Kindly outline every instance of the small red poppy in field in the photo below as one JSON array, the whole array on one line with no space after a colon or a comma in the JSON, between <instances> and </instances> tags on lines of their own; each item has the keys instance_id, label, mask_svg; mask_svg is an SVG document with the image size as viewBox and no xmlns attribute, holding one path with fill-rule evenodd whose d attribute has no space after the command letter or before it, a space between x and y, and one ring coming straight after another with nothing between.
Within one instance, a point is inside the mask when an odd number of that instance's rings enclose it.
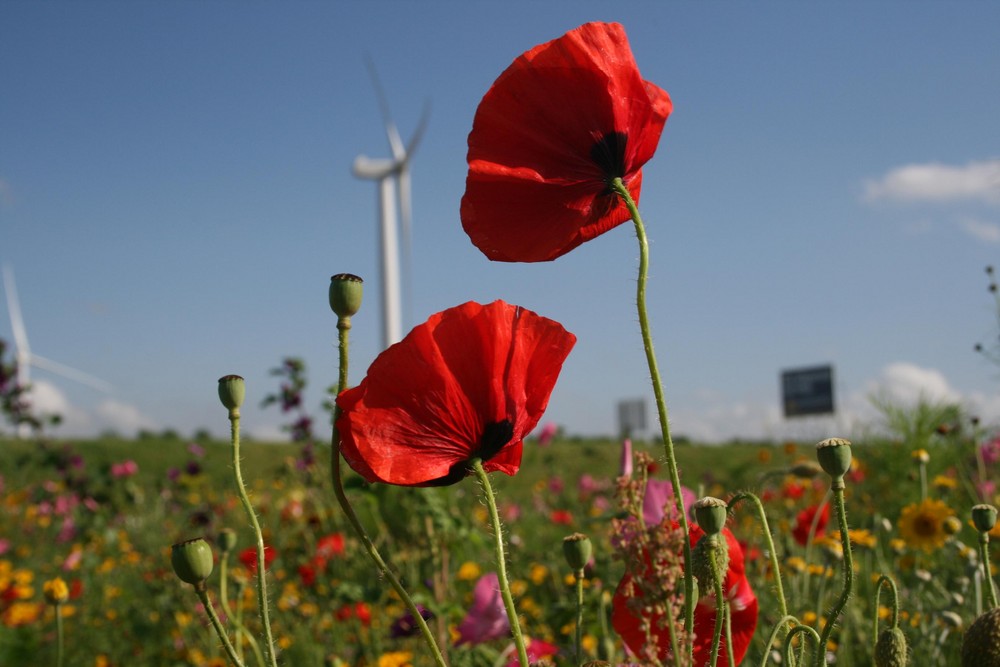
<instances>
[{"instance_id":1,"label":"small red poppy in field","mask_svg":"<svg viewBox=\"0 0 1000 667\"><path fill-rule=\"evenodd\" d=\"M725 527L722 532L728 544L729 556L729 565L723 584L724 594L730 606L734 664L740 664L748 649L757 624L758 610L758 601L745 574L744 554L737 538ZM628 607L626 594L632 575L626 572L616 591L613 601L612 624L624 643L633 653L640 655L646 644L646 635L639 620ZM702 597L695 606L694 619L694 665L707 665L710 660L716 613L716 605L714 595L709 594ZM657 616L651 620L652 633L660 660L666 662L670 656L669 629L665 626L661 627ZM704 534L698 525L692 525L689 530L690 541L693 547ZM716 667L721 667L729 664L724 640L720 646Z\"/></svg>"},{"instance_id":2,"label":"small red poppy in field","mask_svg":"<svg viewBox=\"0 0 1000 667\"><path fill-rule=\"evenodd\" d=\"M331 533L319 539L316 545L316 557L322 560L324 564L329 559L343 555L345 551L345 540L343 534L339 533Z\"/></svg>"},{"instance_id":3,"label":"small red poppy in field","mask_svg":"<svg viewBox=\"0 0 1000 667\"><path fill-rule=\"evenodd\" d=\"M667 92L641 78L622 25L611 23L587 23L555 40L533 48L516 59L493 84L478 107L468 141L468 177L461 205L462 225L472 241L490 260L528 262L552 260L631 218L628 211L608 183L620 177L638 203L642 177L641 168L653 156L672 104Z\"/></svg>"},{"instance_id":4,"label":"small red poppy in field","mask_svg":"<svg viewBox=\"0 0 1000 667\"><path fill-rule=\"evenodd\" d=\"M797 516L796 524L792 531L794 539L801 545L806 545L813 522L816 521L816 529L813 537L821 537L824 533L829 521L829 503L824 503L820 506L813 505L800 511Z\"/></svg>"},{"instance_id":5,"label":"small red poppy in field","mask_svg":"<svg viewBox=\"0 0 1000 667\"><path fill-rule=\"evenodd\" d=\"M257 554L256 547L249 547L241 551L237 559L248 569L250 573L255 573L257 569ZM269 545L265 545L264 550L264 558L265 570L267 570L277 555L275 550Z\"/></svg>"},{"instance_id":6,"label":"small red poppy in field","mask_svg":"<svg viewBox=\"0 0 1000 667\"><path fill-rule=\"evenodd\" d=\"M435 314L377 357L361 384L338 395L337 403L342 412L337 421L343 455L348 464L368 481L407 486L437 486L457 483L469 473L472 460L479 458L487 472L500 471L513 476L520 467L523 439L534 428L542 416L561 367L576 339L559 324L518 306L498 301L486 305L470 302Z\"/></svg>"}]
</instances>

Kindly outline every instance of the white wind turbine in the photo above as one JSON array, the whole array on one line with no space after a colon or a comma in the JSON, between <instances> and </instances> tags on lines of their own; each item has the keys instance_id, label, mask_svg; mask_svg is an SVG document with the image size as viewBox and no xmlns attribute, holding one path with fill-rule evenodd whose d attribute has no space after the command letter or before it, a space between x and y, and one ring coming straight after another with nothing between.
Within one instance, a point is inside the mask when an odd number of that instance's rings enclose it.
<instances>
[{"instance_id":1,"label":"white wind turbine","mask_svg":"<svg viewBox=\"0 0 1000 667\"><path fill-rule=\"evenodd\" d=\"M8 265L3 266L3 282L14 341L17 386L28 387L30 383L30 371L31 367L47 371L89 386L104 392L111 392L111 385L105 381L78 370L33 353L30 348L21 312L12 268ZM27 434L27 426L22 424L17 434L23 437Z\"/></svg>"},{"instance_id":2,"label":"white wind turbine","mask_svg":"<svg viewBox=\"0 0 1000 667\"><path fill-rule=\"evenodd\" d=\"M411 201L410 160L426 128L428 117L428 109L426 105L416 129L408 145L404 145L397 128L390 115L386 98L380 84L372 62L368 58L367 63L375 88L392 155L392 158L370 158L364 154L356 157L353 166L353 174L359 178L377 181L379 185L380 239L380 264L383 317L382 348L386 348L402 339L402 307L400 289L401 276L399 250L400 240L397 231L397 203L399 213L405 268L409 270L412 218Z\"/></svg>"}]
</instances>

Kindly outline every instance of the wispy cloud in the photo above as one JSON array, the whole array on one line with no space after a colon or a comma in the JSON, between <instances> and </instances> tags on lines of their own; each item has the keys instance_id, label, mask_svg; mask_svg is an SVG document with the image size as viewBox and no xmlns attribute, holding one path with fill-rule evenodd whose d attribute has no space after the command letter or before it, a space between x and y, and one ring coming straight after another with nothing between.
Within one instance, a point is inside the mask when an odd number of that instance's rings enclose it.
<instances>
[{"instance_id":1,"label":"wispy cloud","mask_svg":"<svg viewBox=\"0 0 1000 667\"><path fill-rule=\"evenodd\" d=\"M959 227L969 235L984 242L996 243L1000 242L1000 224L989 222L974 218L965 218L958 221Z\"/></svg>"},{"instance_id":2,"label":"wispy cloud","mask_svg":"<svg viewBox=\"0 0 1000 667\"><path fill-rule=\"evenodd\" d=\"M865 197L866 201L889 200L908 202L941 202L974 201L1000 205L1000 159L973 161L961 167L937 163L911 164L893 169L879 179L869 180L865 185Z\"/></svg>"}]
</instances>

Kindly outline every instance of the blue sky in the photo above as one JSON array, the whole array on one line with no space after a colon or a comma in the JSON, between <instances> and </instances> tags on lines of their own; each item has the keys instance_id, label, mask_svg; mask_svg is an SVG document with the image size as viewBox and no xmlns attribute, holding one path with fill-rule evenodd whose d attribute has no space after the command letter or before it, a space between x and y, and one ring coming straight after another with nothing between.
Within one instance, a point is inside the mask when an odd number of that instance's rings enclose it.
<instances>
[{"instance_id":1,"label":"blue sky","mask_svg":"<svg viewBox=\"0 0 1000 667\"><path fill-rule=\"evenodd\" d=\"M348 271L366 278L367 305L355 319L352 377L357 382L378 351L379 321L375 186L350 174L354 156L390 154L364 55L371 54L404 138L413 132L425 101L431 104L430 124L413 161L413 255L404 316L407 329L436 311L464 302L503 299L562 322L578 338L544 418L578 434L613 434L617 400L651 396L633 303L638 252L632 228L625 224L551 264L491 264L467 241L458 214L465 178L466 139L477 104L496 76L521 52L590 20L622 22L644 77L667 90L675 103L657 154L645 169L641 207L651 242L650 312L675 433L711 440L733 437L823 437L852 431L873 418L866 396L882 390L902 401L924 396L960 401L991 422L1000 422L997 369L972 352L973 343L995 339L996 318L983 267L997 261L1000 246L1000 54L995 47L1000 4L983 2L784 3L376 2L35 3L7 0L0 7L0 260L13 266L32 350L112 382L109 396L37 370L36 402L66 414L65 435L140 428L226 431L225 413L214 394L217 377L236 372L249 380L244 428L262 438L276 435L283 416L255 405L278 384L267 372L289 354L305 358L312 385L307 401L318 412L322 388L335 381L335 321L325 301L329 275ZM779 373L783 368L833 363L839 409L836 420L783 421L779 408ZM12 338L5 306L0 337Z\"/></svg>"}]
</instances>

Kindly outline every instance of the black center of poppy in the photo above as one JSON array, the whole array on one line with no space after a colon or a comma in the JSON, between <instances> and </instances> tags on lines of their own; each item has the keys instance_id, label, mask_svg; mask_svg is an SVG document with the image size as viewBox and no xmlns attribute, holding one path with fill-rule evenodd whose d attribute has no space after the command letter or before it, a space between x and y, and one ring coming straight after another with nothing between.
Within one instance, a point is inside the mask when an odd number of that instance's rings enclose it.
<instances>
[{"instance_id":1,"label":"black center of poppy","mask_svg":"<svg viewBox=\"0 0 1000 667\"><path fill-rule=\"evenodd\" d=\"M498 421L486 425L477 447L466 460L457 462L450 467L448 474L426 483L427 486L444 486L455 484L468 475L471 469L470 461L477 458L481 459L484 463L494 457L504 446L510 442L514 435L513 423L509 420Z\"/></svg>"},{"instance_id":2,"label":"black center of poppy","mask_svg":"<svg viewBox=\"0 0 1000 667\"><path fill-rule=\"evenodd\" d=\"M606 133L591 147L590 154L591 158L598 166L609 182L615 178L625 178L625 152L627 141L627 133L617 132Z\"/></svg>"}]
</instances>

